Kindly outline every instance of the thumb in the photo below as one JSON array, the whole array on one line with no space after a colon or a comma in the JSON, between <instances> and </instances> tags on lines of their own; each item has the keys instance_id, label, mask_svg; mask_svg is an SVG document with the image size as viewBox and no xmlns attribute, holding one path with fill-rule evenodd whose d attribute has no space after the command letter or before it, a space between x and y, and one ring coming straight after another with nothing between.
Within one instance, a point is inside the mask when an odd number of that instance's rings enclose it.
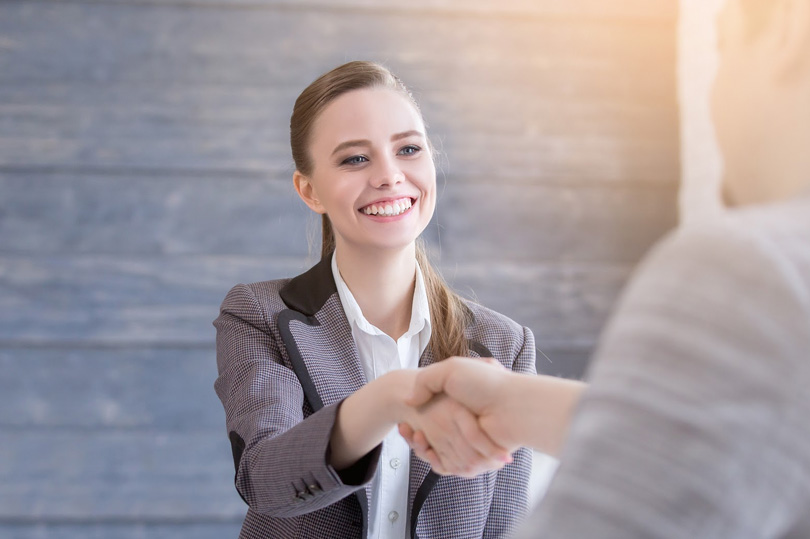
<instances>
[{"instance_id":1,"label":"thumb","mask_svg":"<svg viewBox=\"0 0 810 539\"><path fill-rule=\"evenodd\" d=\"M437 394L442 393L451 367L449 359L437 364L420 369L416 377L411 395L405 401L409 406L417 407L427 403Z\"/></svg>"}]
</instances>

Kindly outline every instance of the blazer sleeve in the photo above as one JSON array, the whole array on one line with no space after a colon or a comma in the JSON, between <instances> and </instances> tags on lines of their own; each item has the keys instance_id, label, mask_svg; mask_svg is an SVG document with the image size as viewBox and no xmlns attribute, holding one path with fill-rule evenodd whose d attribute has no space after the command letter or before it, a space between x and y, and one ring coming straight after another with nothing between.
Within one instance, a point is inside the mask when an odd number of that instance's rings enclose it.
<instances>
[{"instance_id":1,"label":"blazer sleeve","mask_svg":"<svg viewBox=\"0 0 810 539\"><path fill-rule=\"evenodd\" d=\"M215 321L218 373L215 389L225 409L228 435L231 441L236 472L235 483L237 490L252 510L274 517L292 517L318 510L334 503L363 487L372 479L379 457L379 447L350 469L339 474L329 463L329 443L340 402L327 406L304 418L305 399L302 387L292 369L285 365L277 332L273 331L272 322L249 285L237 285L228 294Z\"/></svg>"},{"instance_id":2,"label":"blazer sleeve","mask_svg":"<svg viewBox=\"0 0 810 539\"><path fill-rule=\"evenodd\" d=\"M521 448L513 454L513 462L505 466L496 473L495 488L482 539L494 539L509 536L516 530L528 511L529 499L529 487L532 464L532 451L527 448ZM513 361L511 367L513 371L528 374L536 374L536 360L535 343L532 331L523 326L522 331L522 338L519 342L519 351Z\"/></svg>"}]
</instances>

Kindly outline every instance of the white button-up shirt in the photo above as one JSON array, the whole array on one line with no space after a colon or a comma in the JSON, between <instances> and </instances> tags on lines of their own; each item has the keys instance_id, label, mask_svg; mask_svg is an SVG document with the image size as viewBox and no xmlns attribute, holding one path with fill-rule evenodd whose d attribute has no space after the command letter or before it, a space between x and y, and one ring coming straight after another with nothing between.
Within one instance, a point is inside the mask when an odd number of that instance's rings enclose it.
<instances>
[{"instance_id":1,"label":"white button-up shirt","mask_svg":"<svg viewBox=\"0 0 810 539\"><path fill-rule=\"evenodd\" d=\"M340 299L351 328L353 337L358 349L360 364L369 382L395 369L408 368L418 368L419 360L430 340L431 326L427 295L421 270L417 263L415 288L409 329L396 341L373 325L365 318L354 297L340 275L335 257L333 253L332 270ZM371 503L369 509L369 539L407 539L409 534L408 517L408 507L410 448L394 427L384 439L380 464L372 482Z\"/></svg>"}]
</instances>

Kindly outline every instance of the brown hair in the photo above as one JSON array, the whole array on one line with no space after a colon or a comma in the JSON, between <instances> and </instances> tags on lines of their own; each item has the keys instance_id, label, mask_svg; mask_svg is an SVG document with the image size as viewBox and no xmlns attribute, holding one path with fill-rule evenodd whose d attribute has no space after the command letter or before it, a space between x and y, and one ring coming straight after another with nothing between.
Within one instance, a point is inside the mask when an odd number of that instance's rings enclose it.
<instances>
[{"instance_id":1,"label":"brown hair","mask_svg":"<svg viewBox=\"0 0 810 539\"><path fill-rule=\"evenodd\" d=\"M406 96L420 114L420 110L411 93L401 80L383 66L372 62L354 61L342 65L320 76L305 89L296 100L290 122L290 134L292 155L297 170L305 175L311 174L313 165L308 150L311 133L315 121L329 103L340 96L353 90L373 88L387 88ZM441 360L451 356L467 356L469 350L464 331L472 316L462 299L447 285L440 274L430 262L421 237L416 243L416 259L423 274L428 300L432 329L430 344L435 360ZM322 258L330 256L335 248L335 237L329 218L325 213L322 217Z\"/></svg>"}]
</instances>

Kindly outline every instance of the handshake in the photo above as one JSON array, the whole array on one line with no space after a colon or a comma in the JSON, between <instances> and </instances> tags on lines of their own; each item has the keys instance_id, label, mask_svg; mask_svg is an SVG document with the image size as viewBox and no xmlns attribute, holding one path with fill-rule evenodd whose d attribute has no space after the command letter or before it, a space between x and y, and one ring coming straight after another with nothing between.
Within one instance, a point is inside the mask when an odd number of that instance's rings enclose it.
<instances>
[{"instance_id":1,"label":"handshake","mask_svg":"<svg viewBox=\"0 0 810 539\"><path fill-rule=\"evenodd\" d=\"M452 357L428 367L411 372L412 390L405 400L405 411L398 431L408 442L417 456L430 463L433 470L439 474L472 477L486 471L499 469L512 461L511 453L523 445L555 456L564 439L571 413L585 384L548 376L513 373L494 359L479 359Z\"/></svg>"}]
</instances>

